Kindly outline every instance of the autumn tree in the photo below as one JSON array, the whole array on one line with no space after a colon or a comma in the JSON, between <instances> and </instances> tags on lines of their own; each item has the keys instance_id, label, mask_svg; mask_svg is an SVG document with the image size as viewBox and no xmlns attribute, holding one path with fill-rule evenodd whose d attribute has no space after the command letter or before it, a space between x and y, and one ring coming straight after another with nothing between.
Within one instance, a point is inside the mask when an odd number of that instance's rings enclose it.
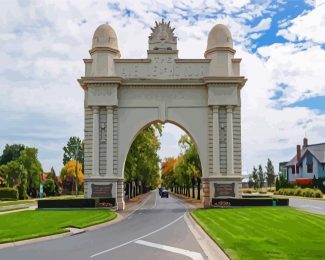
<instances>
[{"instance_id":1,"label":"autumn tree","mask_svg":"<svg viewBox=\"0 0 325 260\"><path fill-rule=\"evenodd\" d=\"M78 181L78 189L82 189L83 188L83 184L84 178L82 171L82 164L78 163L77 175L76 172L76 161L74 160L69 160L61 170L60 177L62 181L63 186L66 190L71 190L72 194L75 187L76 181ZM78 176L78 180L76 179Z\"/></svg>"}]
</instances>

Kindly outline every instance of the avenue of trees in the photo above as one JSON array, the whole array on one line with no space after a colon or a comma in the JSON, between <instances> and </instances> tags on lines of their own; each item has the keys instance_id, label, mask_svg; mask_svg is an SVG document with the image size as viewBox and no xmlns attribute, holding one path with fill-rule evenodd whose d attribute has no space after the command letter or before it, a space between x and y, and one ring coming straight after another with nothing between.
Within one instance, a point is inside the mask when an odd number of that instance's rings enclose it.
<instances>
[{"instance_id":1,"label":"avenue of trees","mask_svg":"<svg viewBox=\"0 0 325 260\"><path fill-rule=\"evenodd\" d=\"M136 137L131 146L127 156L124 168L124 179L126 194L128 198L131 198L147 191L150 189L156 188L159 184L159 169L160 159L158 155L158 151L160 147L159 137L161 136L163 127L161 124L157 123L150 126L142 130Z\"/></svg>"},{"instance_id":2,"label":"avenue of trees","mask_svg":"<svg viewBox=\"0 0 325 260\"><path fill-rule=\"evenodd\" d=\"M182 135L178 143L181 148L181 154L175 158L171 157L169 158L165 158L162 164L162 185L172 190L170 191L190 197L195 198L195 188L197 189L196 196L197 199L200 199L200 195L201 181L202 174L201 165L199 157L196 146L193 142L187 135Z\"/></svg>"},{"instance_id":3,"label":"avenue of trees","mask_svg":"<svg viewBox=\"0 0 325 260\"><path fill-rule=\"evenodd\" d=\"M275 184L275 174L274 167L271 160L269 158L265 167L265 172L263 169L262 165L260 164L257 169L254 165L252 172L249 176L249 183L248 181L249 188L260 189L258 188L269 187L273 187Z\"/></svg>"}]
</instances>

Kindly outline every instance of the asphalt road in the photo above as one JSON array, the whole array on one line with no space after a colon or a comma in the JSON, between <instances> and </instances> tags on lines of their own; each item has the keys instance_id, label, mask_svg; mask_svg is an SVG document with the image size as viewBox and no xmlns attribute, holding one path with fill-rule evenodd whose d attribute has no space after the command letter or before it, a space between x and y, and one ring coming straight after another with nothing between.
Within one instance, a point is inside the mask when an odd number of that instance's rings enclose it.
<instances>
[{"instance_id":1,"label":"asphalt road","mask_svg":"<svg viewBox=\"0 0 325 260\"><path fill-rule=\"evenodd\" d=\"M200 246L192 234L184 220L184 216L186 209L183 203L179 200L170 196L169 198L160 198L155 191L144 200L134 213L130 212L123 212L125 218L121 221L112 225L96 230L87 232L73 236L16 247L0 249L0 260L16 260L20 259L29 260L44 259L49 260L74 259L79 260L84 259L105 260L110 259L114 260L135 259L147 260L186 259L197 259L195 260L207 259Z\"/></svg>"},{"instance_id":2,"label":"asphalt road","mask_svg":"<svg viewBox=\"0 0 325 260\"><path fill-rule=\"evenodd\" d=\"M303 210L319 214L325 214L325 201L300 198L290 198L289 201L289 206L295 207Z\"/></svg>"}]
</instances>

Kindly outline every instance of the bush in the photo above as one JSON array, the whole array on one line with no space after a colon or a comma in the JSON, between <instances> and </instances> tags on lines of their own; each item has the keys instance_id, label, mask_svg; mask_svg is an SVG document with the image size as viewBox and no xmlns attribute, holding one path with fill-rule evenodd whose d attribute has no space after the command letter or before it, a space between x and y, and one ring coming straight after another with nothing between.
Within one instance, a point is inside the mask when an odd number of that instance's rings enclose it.
<instances>
[{"instance_id":1,"label":"bush","mask_svg":"<svg viewBox=\"0 0 325 260\"><path fill-rule=\"evenodd\" d=\"M6 199L7 201L8 199L17 200L18 198L18 190L14 188L0 188L0 200Z\"/></svg>"},{"instance_id":2,"label":"bush","mask_svg":"<svg viewBox=\"0 0 325 260\"><path fill-rule=\"evenodd\" d=\"M44 187L44 191L47 197L48 196L54 196L55 194L55 183L53 179L47 179L45 182Z\"/></svg>"},{"instance_id":3,"label":"bush","mask_svg":"<svg viewBox=\"0 0 325 260\"><path fill-rule=\"evenodd\" d=\"M286 189L279 189L277 192L273 193L278 195L295 196L311 197L315 198L321 198L323 197L323 193L318 189L304 188L305 189L299 188L288 188Z\"/></svg>"},{"instance_id":4,"label":"bush","mask_svg":"<svg viewBox=\"0 0 325 260\"><path fill-rule=\"evenodd\" d=\"M246 193L251 194L252 192L252 190L250 189L242 189L242 193Z\"/></svg>"}]
</instances>

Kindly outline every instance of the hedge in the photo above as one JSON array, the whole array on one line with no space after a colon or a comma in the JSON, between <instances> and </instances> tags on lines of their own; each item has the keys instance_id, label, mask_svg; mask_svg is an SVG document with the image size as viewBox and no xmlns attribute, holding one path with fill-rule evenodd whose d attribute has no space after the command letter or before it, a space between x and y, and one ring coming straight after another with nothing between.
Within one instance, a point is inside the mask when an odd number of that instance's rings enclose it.
<instances>
[{"instance_id":1,"label":"hedge","mask_svg":"<svg viewBox=\"0 0 325 260\"><path fill-rule=\"evenodd\" d=\"M304 188L283 188L273 193L278 195L295 196L299 196L317 198L323 198L323 193L318 189Z\"/></svg>"},{"instance_id":2,"label":"hedge","mask_svg":"<svg viewBox=\"0 0 325 260\"><path fill-rule=\"evenodd\" d=\"M243 206L288 206L289 204L289 199L285 198L212 198L212 207L222 207Z\"/></svg>"},{"instance_id":3,"label":"hedge","mask_svg":"<svg viewBox=\"0 0 325 260\"><path fill-rule=\"evenodd\" d=\"M7 200L17 200L18 198L18 190L14 188L0 188L0 200L4 199Z\"/></svg>"},{"instance_id":4,"label":"hedge","mask_svg":"<svg viewBox=\"0 0 325 260\"><path fill-rule=\"evenodd\" d=\"M52 199L38 200L38 208L58 208L56 209L65 208L96 208L94 207L109 208L115 206L116 202L115 198L82 198L80 199Z\"/></svg>"}]
</instances>

